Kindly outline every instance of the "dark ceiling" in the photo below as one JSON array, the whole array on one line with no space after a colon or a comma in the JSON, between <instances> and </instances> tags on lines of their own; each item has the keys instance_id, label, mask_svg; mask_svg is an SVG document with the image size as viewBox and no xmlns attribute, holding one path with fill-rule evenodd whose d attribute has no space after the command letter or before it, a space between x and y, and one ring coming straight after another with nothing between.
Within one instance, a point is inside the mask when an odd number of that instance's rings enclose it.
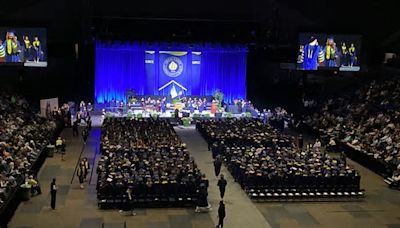
<instances>
[{"instance_id":1,"label":"dark ceiling","mask_svg":"<svg viewBox=\"0 0 400 228\"><path fill-rule=\"evenodd\" d=\"M94 54L93 41L97 39L155 41L170 41L201 42L206 41L226 43L248 43L253 48L249 58L259 67L253 67L254 73L248 73L249 80L265 80L258 77L266 61L286 61L295 60L298 32L314 32L350 34L359 34L363 36L363 52L367 57L363 59L364 63L372 64L380 62L384 51L399 51L400 43L400 20L397 12L400 7L400 0L387 0L383 1L373 0L356 1L346 0L304 0L300 1L286 0L204 0L200 1L152 0L133 1L109 0L30 0L20 1L0 0L0 26L21 27L47 27L49 67L41 69L29 69L23 68L18 70L1 68L1 76L8 75L24 93L36 97L60 96L70 100L72 95L77 99L93 96L94 67ZM75 44L79 44L79 60L75 55ZM265 88L260 88L261 94Z\"/></svg>"},{"instance_id":2,"label":"dark ceiling","mask_svg":"<svg viewBox=\"0 0 400 228\"><path fill-rule=\"evenodd\" d=\"M397 14L400 4L398 0L387 0L383 1L369 0L360 1L330 0L307 0L303 1L277 0L220 1L216 0L188 1L167 0L159 1L155 0L151 1L91 0L42 0L8 1L2 0L3 4L0 11L0 17L4 25L35 26L44 26L48 28L50 41L61 42L77 41L91 38L91 36L104 37L113 36L118 38L156 40L174 39L232 41L263 41L267 38L276 42L283 44L296 41L298 31L316 31L336 33L346 33L361 34L367 37L367 40L379 41L400 30L399 21Z\"/></svg>"}]
</instances>

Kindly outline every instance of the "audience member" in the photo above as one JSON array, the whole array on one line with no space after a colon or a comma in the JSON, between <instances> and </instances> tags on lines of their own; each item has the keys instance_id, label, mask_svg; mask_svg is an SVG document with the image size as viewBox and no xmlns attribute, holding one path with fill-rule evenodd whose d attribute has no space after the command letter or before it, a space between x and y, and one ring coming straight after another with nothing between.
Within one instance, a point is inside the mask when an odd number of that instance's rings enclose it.
<instances>
[{"instance_id":1,"label":"audience member","mask_svg":"<svg viewBox=\"0 0 400 228\"><path fill-rule=\"evenodd\" d=\"M348 94L330 99L323 104L317 112L304 118L303 122L327 138L338 142L342 142L355 149L362 152L387 165L388 169L395 170L395 167L400 164L400 114L399 110L400 104L400 79L392 78L388 80L374 81Z\"/></svg>"},{"instance_id":2,"label":"audience member","mask_svg":"<svg viewBox=\"0 0 400 228\"><path fill-rule=\"evenodd\" d=\"M49 143L55 141L54 136L57 127L56 120L47 120L34 113L30 110L28 102L23 98L17 95L11 95L4 92L0 92L0 208L13 190L14 192L17 186L23 181L42 151Z\"/></svg>"}]
</instances>

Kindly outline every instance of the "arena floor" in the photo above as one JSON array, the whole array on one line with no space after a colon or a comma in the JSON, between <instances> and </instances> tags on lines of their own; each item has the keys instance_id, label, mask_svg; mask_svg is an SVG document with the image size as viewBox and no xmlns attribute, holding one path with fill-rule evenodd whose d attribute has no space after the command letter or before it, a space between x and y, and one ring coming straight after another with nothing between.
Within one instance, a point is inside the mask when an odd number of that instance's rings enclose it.
<instances>
[{"instance_id":1,"label":"arena floor","mask_svg":"<svg viewBox=\"0 0 400 228\"><path fill-rule=\"evenodd\" d=\"M78 180L74 175L74 170L79 157L87 157L92 164L97 163L99 148L100 128L94 128L85 147L81 138L73 138L71 129L64 130L63 136L67 141L67 148L66 161L61 161L61 155L57 154L52 158L47 159L39 174L39 180L41 184L43 193L20 205L10 223L10 227L17 228L71 227L94 228L100 228L104 223L104 228L123 228L126 221L126 227L145 228L202 228L215 227L217 220L217 210L219 199L219 193L216 184L217 179L213 174L213 168L212 159L206 143L193 127L185 128L177 126L176 130L188 147L200 168L210 180L209 199L213 209L210 213L195 213L194 208L184 209L137 209L137 216L127 216L115 210L98 210L96 200L96 183L97 177L94 166L84 190L79 188ZM375 227L400 227L400 192L388 189L381 177L353 162L347 161L361 173L361 187L367 190L365 200L361 202L322 202L300 203L253 203L246 195L239 185L234 182L224 166L222 172L227 176L228 184L225 198L227 216L225 220L225 227L232 228L297 227ZM50 180L56 176L59 189L57 195L57 206L55 211L50 209Z\"/></svg>"}]
</instances>

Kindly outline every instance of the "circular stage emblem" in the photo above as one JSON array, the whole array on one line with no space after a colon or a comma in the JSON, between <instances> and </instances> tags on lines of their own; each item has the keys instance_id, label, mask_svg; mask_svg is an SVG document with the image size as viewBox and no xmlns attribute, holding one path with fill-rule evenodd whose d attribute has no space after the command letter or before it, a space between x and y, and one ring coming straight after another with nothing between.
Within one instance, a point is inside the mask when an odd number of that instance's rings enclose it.
<instances>
[{"instance_id":1,"label":"circular stage emblem","mask_svg":"<svg viewBox=\"0 0 400 228\"><path fill-rule=\"evenodd\" d=\"M163 70L166 75L170 77L178 77L183 71L183 63L178 57L172 56L173 57L169 57L163 61Z\"/></svg>"}]
</instances>

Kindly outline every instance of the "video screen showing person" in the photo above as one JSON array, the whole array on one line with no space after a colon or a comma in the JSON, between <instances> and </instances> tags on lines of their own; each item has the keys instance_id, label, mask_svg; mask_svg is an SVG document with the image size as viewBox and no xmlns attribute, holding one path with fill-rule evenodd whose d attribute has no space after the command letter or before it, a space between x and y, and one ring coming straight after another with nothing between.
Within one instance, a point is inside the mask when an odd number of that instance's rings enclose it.
<instances>
[{"instance_id":1,"label":"video screen showing person","mask_svg":"<svg viewBox=\"0 0 400 228\"><path fill-rule=\"evenodd\" d=\"M341 71L360 71L360 60L361 36L351 35L338 35L318 34L302 33L299 37L299 46L297 58L297 70L316 70L330 68L334 69L337 68Z\"/></svg>"},{"instance_id":2,"label":"video screen showing person","mask_svg":"<svg viewBox=\"0 0 400 228\"><path fill-rule=\"evenodd\" d=\"M0 64L16 64L20 63L25 65L23 66L42 67L47 67L47 50L46 29L42 28L10 28L0 27Z\"/></svg>"}]
</instances>

